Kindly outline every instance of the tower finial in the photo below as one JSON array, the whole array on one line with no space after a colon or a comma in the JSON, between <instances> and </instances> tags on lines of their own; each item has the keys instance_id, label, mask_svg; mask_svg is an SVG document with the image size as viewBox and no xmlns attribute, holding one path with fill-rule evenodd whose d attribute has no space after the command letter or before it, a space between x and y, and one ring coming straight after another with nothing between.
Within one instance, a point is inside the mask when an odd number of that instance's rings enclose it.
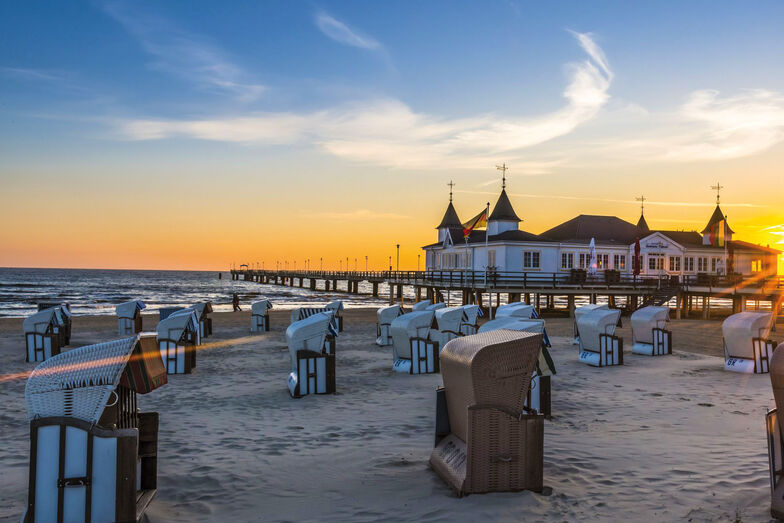
<instances>
[{"instance_id":1,"label":"tower finial","mask_svg":"<svg viewBox=\"0 0 784 523\"><path fill-rule=\"evenodd\" d=\"M496 165L496 169L502 171L502 190L504 190L506 181L505 180L505 174L508 169L504 162L502 165Z\"/></svg>"},{"instance_id":2,"label":"tower finial","mask_svg":"<svg viewBox=\"0 0 784 523\"><path fill-rule=\"evenodd\" d=\"M449 199L450 203L452 203L453 195L453 186L455 185L451 179L450 182L447 184L450 188L449 195Z\"/></svg>"},{"instance_id":3,"label":"tower finial","mask_svg":"<svg viewBox=\"0 0 784 523\"><path fill-rule=\"evenodd\" d=\"M720 190L725 187L723 185L722 187L718 181L717 184L712 186L711 185L711 189L716 190L717 193L716 198L716 202L718 206L720 202Z\"/></svg>"},{"instance_id":4,"label":"tower finial","mask_svg":"<svg viewBox=\"0 0 784 523\"><path fill-rule=\"evenodd\" d=\"M644 214L644 202L648 199L644 197L644 195L639 196L641 197L636 197L635 200L641 202L641 215Z\"/></svg>"}]
</instances>

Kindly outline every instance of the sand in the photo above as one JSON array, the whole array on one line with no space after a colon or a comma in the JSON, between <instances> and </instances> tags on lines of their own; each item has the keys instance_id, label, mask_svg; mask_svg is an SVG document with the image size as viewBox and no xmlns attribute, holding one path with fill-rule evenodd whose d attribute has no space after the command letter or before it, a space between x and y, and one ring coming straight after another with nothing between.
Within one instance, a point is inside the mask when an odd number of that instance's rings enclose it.
<instances>
[{"instance_id":1,"label":"sand","mask_svg":"<svg viewBox=\"0 0 784 523\"><path fill-rule=\"evenodd\" d=\"M526 521L597 519L608 521L712 521L719 520L768 521L769 494L764 411L774 403L767 375L742 375L723 371L720 322L690 320L673 322L675 355L655 358L631 355L628 322L620 331L628 341L624 367L597 369L577 363L577 349L571 345L571 320L547 320L558 374L553 378L552 419L545 424L545 493L505 493L456 497L426 464L433 445L435 387L441 383L440 375L408 376L392 372L391 348L375 346L375 310L346 310L344 331L338 339L337 394L290 399L285 382L291 365L283 334L288 322L288 311L272 310L272 332L249 336L249 313L214 313L215 348L200 350L195 374L171 376L168 385L138 399L142 410L160 412L159 491L147 514L149 521L475 521L479 520ZM24 402L24 378L0 383L0 520L18 521L27 500L29 437ZM0 374L23 372L33 367L25 362L20 319L1 319L0 324ZM116 337L114 317L75 317L71 348ZM145 327L155 328L155 316L145 316Z\"/></svg>"}]
</instances>

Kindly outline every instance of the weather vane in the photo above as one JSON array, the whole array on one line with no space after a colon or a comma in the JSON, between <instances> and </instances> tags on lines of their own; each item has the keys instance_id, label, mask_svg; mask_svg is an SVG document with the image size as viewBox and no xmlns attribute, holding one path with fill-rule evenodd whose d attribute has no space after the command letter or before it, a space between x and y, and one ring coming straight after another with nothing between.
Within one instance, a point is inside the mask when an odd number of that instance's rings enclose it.
<instances>
[{"instance_id":1,"label":"weather vane","mask_svg":"<svg viewBox=\"0 0 784 523\"><path fill-rule=\"evenodd\" d=\"M637 199L635 200L641 202L641 214L644 214L644 202L648 199L643 196L638 197L634 198Z\"/></svg>"},{"instance_id":2,"label":"weather vane","mask_svg":"<svg viewBox=\"0 0 784 523\"><path fill-rule=\"evenodd\" d=\"M450 181L447 185L450 187L449 198L450 203L452 202L452 198L453 186L455 185L451 179Z\"/></svg>"},{"instance_id":3,"label":"weather vane","mask_svg":"<svg viewBox=\"0 0 784 523\"><path fill-rule=\"evenodd\" d=\"M497 170L503 171L502 172L502 189L505 189L505 174L508 169L504 162L502 165L496 165Z\"/></svg>"},{"instance_id":4,"label":"weather vane","mask_svg":"<svg viewBox=\"0 0 784 523\"><path fill-rule=\"evenodd\" d=\"M722 187L718 181L717 184L712 186L711 185L711 189L716 190L717 194L716 196L716 200L717 206L720 202L720 190L725 187L723 185Z\"/></svg>"}]
</instances>

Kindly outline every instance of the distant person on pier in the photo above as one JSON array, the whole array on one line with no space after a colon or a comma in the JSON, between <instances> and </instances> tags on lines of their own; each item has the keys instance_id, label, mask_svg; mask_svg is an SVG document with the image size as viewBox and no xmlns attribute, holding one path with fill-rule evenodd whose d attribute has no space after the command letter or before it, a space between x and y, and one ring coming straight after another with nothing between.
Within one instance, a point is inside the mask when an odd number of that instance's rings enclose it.
<instances>
[{"instance_id":1,"label":"distant person on pier","mask_svg":"<svg viewBox=\"0 0 784 523\"><path fill-rule=\"evenodd\" d=\"M240 301L237 292L233 293L232 301L233 309L234 312L243 310L239 306Z\"/></svg>"}]
</instances>

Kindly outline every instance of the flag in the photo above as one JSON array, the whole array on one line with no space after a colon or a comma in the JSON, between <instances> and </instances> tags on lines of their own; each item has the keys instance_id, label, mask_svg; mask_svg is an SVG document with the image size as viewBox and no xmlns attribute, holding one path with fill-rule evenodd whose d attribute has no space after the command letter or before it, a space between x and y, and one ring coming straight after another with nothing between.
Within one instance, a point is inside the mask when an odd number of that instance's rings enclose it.
<instances>
[{"instance_id":1,"label":"flag","mask_svg":"<svg viewBox=\"0 0 784 523\"><path fill-rule=\"evenodd\" d=\"M485 228L487 227L487 209L483 209L479 214L467 222L463 224L462 223L464 238L468 238L474 229Z\"/></svg>"},{"instance_id":2,"label":"flag","mask_svg":"<svg viewBox=\"0 0 784 523\"><path fill-rule=\"evenodd\" d=\"M721 220L712 225L709 240L710 238L710 244L715 247L723 247L725 242L725 236L726 224L725 220Z\"/></svg>"}]
</instances>

